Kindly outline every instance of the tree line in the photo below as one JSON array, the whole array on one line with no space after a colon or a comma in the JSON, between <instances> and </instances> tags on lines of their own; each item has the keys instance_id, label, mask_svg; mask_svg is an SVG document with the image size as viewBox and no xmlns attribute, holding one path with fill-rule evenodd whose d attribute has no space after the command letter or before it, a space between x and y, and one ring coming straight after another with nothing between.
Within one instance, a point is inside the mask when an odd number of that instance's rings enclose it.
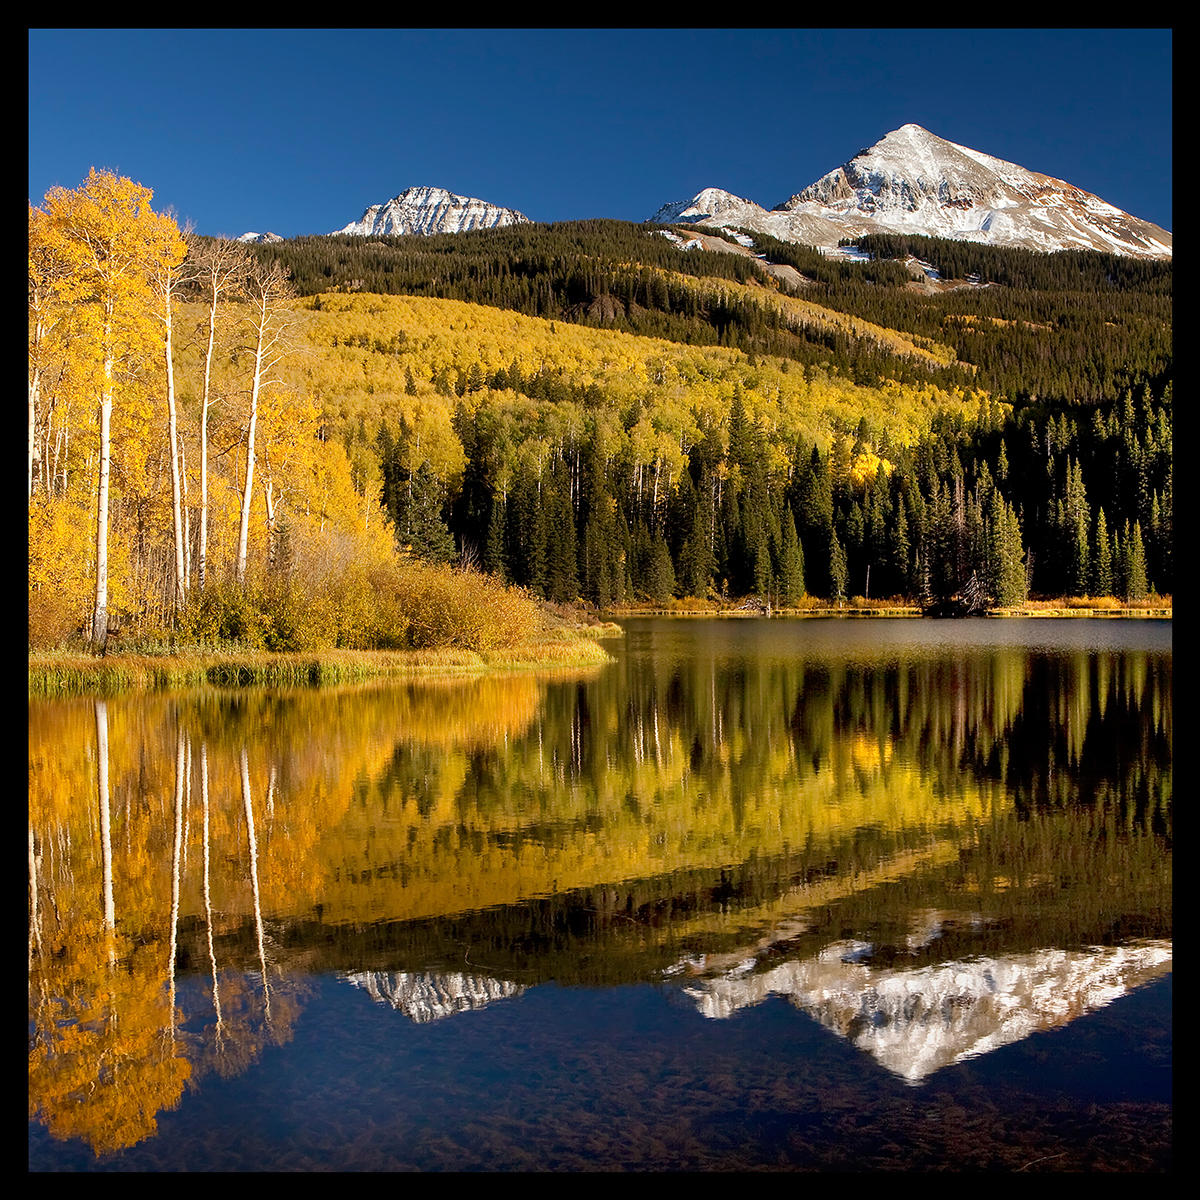
<instances>
[{"instance_id":1,"label":"tree line","mask_svg":"<svg viewBox=\"0 0 1200 1200\"><path fill-rule=\"evenodd\" d=\"M442 562L461 557L553 601L584 599L603 607L636 601L665 603L674 597L758 597L788 607L811 595L841 603L851 597L901 597L932 605L963 597L976 604L1015 605L1032 595L1112 596L1132 600L1172 590L1172 397L1169 385L1158 395L1145 383L1115 404L1086 409L1025 406L1015 412L988 402L973 421L948 412L912 447L891 447L863 417L856 429L839 431L826 450L802 438L782 448L735 391L726 419L708 424L680 464L636 449L644 418L635 403L621 417L629 439L617 453L596 408L585 405L583 422L530 456L520 454L495 407L458 403L454 423L467 463L455 487L436 475L414 444L415 432L404 419L382 427L375 442L382 473L381 497L400 543L417 554ZM504 386L537 392L539 382L504 372Z\"/></svg>"}]
</instances>

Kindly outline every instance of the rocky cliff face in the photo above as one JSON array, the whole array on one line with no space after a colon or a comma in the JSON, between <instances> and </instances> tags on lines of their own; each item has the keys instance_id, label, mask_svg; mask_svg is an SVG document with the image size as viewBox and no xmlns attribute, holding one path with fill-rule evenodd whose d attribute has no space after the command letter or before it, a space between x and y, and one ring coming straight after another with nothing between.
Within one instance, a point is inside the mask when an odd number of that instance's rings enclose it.
<instances>
[{"instance_id":1,"label":"rocky cliff face","mask_svg":"<svg viewBox=\"0 0 1200 1200\"><path fill-rule=\"evenodd\" d=\"M472 198L460 196L437 187L410 187L385 203L368 207L360 219L334 232L366 236L451 233L529 223L529 219L519 212Z\"/></svg>"}]
</instances>

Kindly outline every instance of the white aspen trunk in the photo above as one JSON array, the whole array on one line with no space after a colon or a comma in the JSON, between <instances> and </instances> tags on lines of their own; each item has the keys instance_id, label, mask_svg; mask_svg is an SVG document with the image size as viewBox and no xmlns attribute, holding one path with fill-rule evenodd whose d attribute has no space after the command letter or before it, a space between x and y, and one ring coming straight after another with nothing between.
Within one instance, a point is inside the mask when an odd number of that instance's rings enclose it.
<instances>
[{"instance_id":1,"label":"white aspen trunk","mask_svg":"<svg viewBox=\"0 0 1200 1200\"><path fill-rule=\"evenodd\" d=\"M185 744L182 731L177 731L176 782L174 801L174 821L172 863L171 918L167 967L168 977L170 1037L173 1044L175 1039L176 1007L176 995L175 968L177 949L177 935L180 893L181 855L183 836L183 803L185 772Z\"/></svg>"},{"instance_id":2,"label":"white aspen trunk","mask_svg":"<svg viewBox=\"0 0 1200 1200\"><path fill-rule=\"evenodd\" d=\"M239 585L244 584L246 572L248 533L255 463L255 439L258 409L259 391L261 384L267 303L265 295L261 301L260 316L261 320L256 346L247 435L247 450L246 473L242 504L236 567L236 580Z\"/></svg>"},{"instance_id":3,"label":"white aspen trunk","mask_svg":"<svg viewBox=\"0 0 1200 1200\"><path fill-rule=\"evenodd\" d=\"M169 279L164 289L165 321L165 356L169 443L170 447L172 490L175 570L174 575L174 608L177 613L184 605L186 600L186 579L184 555L184 533L182 515L182 499L179 437L178 432L173 363L173 320L171 306L172 283Z\"/></svg>"},{"instance_id":4,"label":"white aspen trunk","mask_svg":"<svg viewBox=\"0 0 1200 1200\"><path fill-rule=\"evenodd\" d=\"M214 351L218 289L214 280L210 306L208 340L205 359L200 428L200 520L197 577L198 586L203 591L206 581L208 526L208 443L207 432L211 390L211 367Z\"/></svg>"},{"instance_id":5,"label":"white aspen trunk","mask_svg":"<svg viewBox=\"0 0 1200 1200\"><path fill-rule=\"evenodd\" d=\"M36 417L39 399L40 383L40 370L35 368L32 379L29 384L28 407L28 459L27 502L31 502L34 488L34 475L33 468L35 457L36 429Z\"/></svg>"},{"instance_id":6,"label":"white aspen trunk","mask_svg":"<svg viewBox=\"0 0 1200 1200\"><path fill-rule=\"evenodd\" d=\"M91 642L94 650L102 654L106 651L108 618L107 607L108 575L108 556L107 552L111 447L110 445L113 361L109 347L111 339L111 315L104 334L105 354L103 368L104 378L100 401L100 449L97 499L96 572Z\"/></svg>"},{"instance_id":7,"label":"white aspen trunk","mask_svg":"<svg viewBox=\"0 0 1200 1200\"><path fill-rule=\"evenodd\" d=\"M113 893L111 831L108 767L108 730L106 702L98 699L95 703L95 718L97 734L97 785L99 809L102 873L102 907L104 928L110 933L115 929L115 907Z\"/></svg>"},{"instance_id":8,"label":"white aspen trunk","mask_svg":"<svg viewBox=\"0 0 1200 1200\"><path fill-rule=\"evenodd\" d=\"M51 497L54 485L58 481L60 454L63 462L63 475L62 489L65 493L66 465L66 450L69 444L69 431L64 428L66 422L55 423L54 412L56 406L52 400L47 416L46 434L45 462L49 464L49 468L43 472L44 491L47 499ZM53 453L51 458L50 445L53 432Z\"/></svg>"},{"instance_id":9,"label":"white aspen trunk","mask_svg":"<svg viewBox=\"0 0 1200 1200\"><path fill-rule=\"evenodd\" d=\"M54 405L52 403L46 417L44 439L42 450L42 468L41 477L42 489L47 499L51 497L53 483L57 480L59 455L63 434L62 430L53 420Z\"/></svg>"},{"instance_id":10,"label":"white aspen trunk","mask_svg":"<svg viewBox=\"0 0 1200 1200\"><path fill-rule=\"evenodd\" d=\"M189 502L189 494L185 447L182 437L180 443L180 462L182 482L183 541L184 549L184 577L188 588L190 589L192 576L191 529L191 512Z\"/></svg>"},{"instance_id":11,"label":"white aspen trunk","mask_svg":"<svg viewBox=\"0 0 1200 1200\"><path fill-rule=\"evenodd\" d=\"M264 484L264 495L266 516L267 558L268 568L273 571L277 565L276 558L276 521L275 517L276 503L272 477L268 470Z\"/></svg>"},{"instance_id":12,"label":"white aspen trunk","mask_svg":"<svg viewBox=\"0 0 1200 1200\"><path fill-rule=\"evenodd\" d=\"M213 938L210 865L210 843L207 744L202 742L200 759L201 767L202 829L203 859L203 887L208 948L213 982L213 1002L216 1021L215 1031L218 1054L223 1049L224 1033L223 1018L220 1005L218 971Z\"/></svg>"},{"instance_id":13,"label":"white aspen trunk","mask_svg":"<svg viewBox=\"0 0 1200 1200\"><path fill-rule=\"evenodd\" d=\"M39 884L37 866L38 858L34 831L31 823L28 827L28 859L30 902L30 921L29 962L32 966L35 945L39 955L41 951L41 938L39 900Z\"/></svg>"},{"instance_id":14,"label":"white aspen trunk","mask_svg":"<svg viewBox=\"0 0 1200 1200\"><path fill-rule=\"evenodd\" d=\"M265 944L257 866L257 849L250 787L247 749L243 746L241 753L241 781L248 836L252 892L260 965L264 994L264 1010L268 1026L271 1021L270 998L265 951Z\"/></svg>"}]
</instances>

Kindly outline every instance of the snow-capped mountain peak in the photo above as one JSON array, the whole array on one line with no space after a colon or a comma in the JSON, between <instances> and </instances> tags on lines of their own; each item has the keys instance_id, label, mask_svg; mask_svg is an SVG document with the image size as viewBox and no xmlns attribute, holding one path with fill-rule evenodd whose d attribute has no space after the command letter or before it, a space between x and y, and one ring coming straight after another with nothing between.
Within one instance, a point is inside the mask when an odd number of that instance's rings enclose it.
<instances>
[{"instance_id":1,"label":"snow-capped mountain peak","mask_svg":"<svg viewBox=\"0 0 1200 1200\"><path fill-rule=\"evenodd\" d=\"M758 213L764 211L757 204L718 188L709 187L702 190L690 200L668 203L658 210L649 220L656 223L694 223L705 219L722 218L733 224L737 224L736 218L742 215Z\"/></svg>"},{"instance_id":2,"label":"snow-capped mountain peak","mask_svg":"<svg viewBox=\"0 0 1200 1200\"><path fill-rule=\"evenodd\" d=\"M1173 236L1166 230L1128 214L1113 205L1062 180L943 139L912 122L893 131L768 212L749 201L737 200L737 206L712 199L731 194L708 188L688 204L664 206L651 220L748 227L784 240L831 248L842 238L877 232L895 232L975 241L1040 250L1088 249L1146 257L1171 257Z\"/></svg>"},{"instance_id":3,"label":"snow-capped mountain peak","mask_svg":"<svg viewBox=\"0 0 1200 1200\"><path fill-rule=\"evenodd\" d=\"M438 187L420 186L408 188L386 202L368 207L359 220L333 232L341 234L369 235L435 234L528 223L530 219L520 212L473 198L460 196Z\"/></svg>"}]
</instances>

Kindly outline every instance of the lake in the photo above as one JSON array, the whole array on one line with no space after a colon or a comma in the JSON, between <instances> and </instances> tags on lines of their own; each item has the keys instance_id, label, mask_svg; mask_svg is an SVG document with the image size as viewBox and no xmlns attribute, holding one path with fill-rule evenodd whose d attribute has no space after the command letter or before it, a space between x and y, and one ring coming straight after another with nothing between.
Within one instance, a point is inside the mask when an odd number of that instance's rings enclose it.
<instances>
[{"instance_id":1,"label":"lake","mask_svg":"<svg viewBox=\"0 0 1200 1200\"><path fill-rule=\"evenodd\" d=\"M35 1171L330 1171L737 1170L1168 1171L1172 1164L1172 626L1167 620L637 619L609 646L616 662L581 675L535 673L291 689L253 688L29 702L29 1167Z\"/></svg>"}]
</instances>

